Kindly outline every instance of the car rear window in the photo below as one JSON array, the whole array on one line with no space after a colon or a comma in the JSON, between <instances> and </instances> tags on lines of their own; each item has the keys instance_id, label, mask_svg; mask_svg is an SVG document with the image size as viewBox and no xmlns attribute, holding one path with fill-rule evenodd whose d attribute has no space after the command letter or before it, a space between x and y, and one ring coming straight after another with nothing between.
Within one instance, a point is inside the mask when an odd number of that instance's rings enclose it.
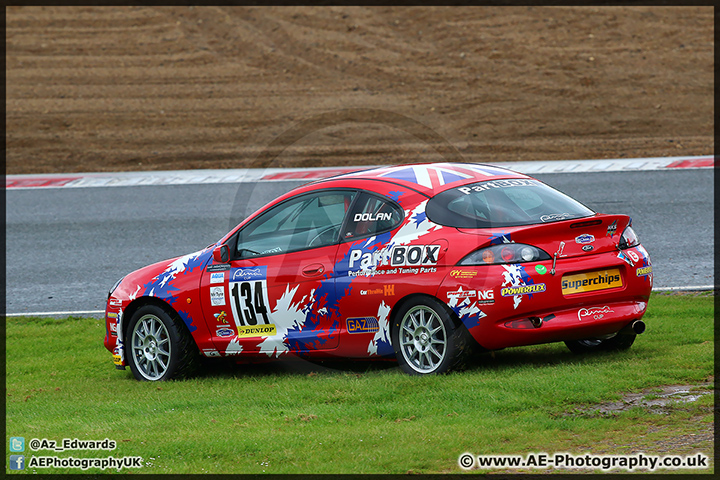
<instances>
[{"instance_id":1,"label":"car rear window","mask_svg":"<svg viewBox=\"0 0 720 480\"><path fill-rule=\"evenodd\" d=\"M440 193L427 202L426 213L429 220L442 225L463 228L483 228L517 226L544 223L591 216L596 213L568 196L537 180L531 179L509 179L481 182L451 189Z\"/></svg>"}]
</instances>

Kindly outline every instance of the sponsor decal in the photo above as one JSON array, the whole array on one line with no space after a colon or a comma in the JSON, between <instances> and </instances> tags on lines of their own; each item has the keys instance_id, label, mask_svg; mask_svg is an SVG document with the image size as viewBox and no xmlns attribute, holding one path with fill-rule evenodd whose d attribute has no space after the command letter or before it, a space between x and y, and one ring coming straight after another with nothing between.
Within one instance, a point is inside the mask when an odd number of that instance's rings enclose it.
<instances>
[{"instance_id":1,"label":"sponsor decal","mask_svg":"<svg viewBox=\"0 0 720 480\"><path fill-rule=\"evenodd\" d=\"M582 248L583 251L588 252L590 252L595 248L591 245L584 245Z\"/></svg>"},{"instance_id":2,"label":"sponsor decal","mask_svg":"<svg viewBox=\"0 0 720 480\"><path fill-rule=\"evenodd\" d=\"M414 245L412 246L394 246L391 252L391 266L405 266L428 265L433 265L437 263L438 254L440 249L440 245Z\"/></svg>"},{"instance_id":3,"label":"sponsor decal","mask_svg":"<svg viewBox=\"0 0 720 480\"><path fill-rule=\"evenodd\" d=\"M118 354L113 354L113 363L116 365L121 366L122 364L122 355Z\"/></svg>"},{"instance_id":4,"label":"sponsor decal","mask_svg":"<svg viewBox=\"0 0 720 480\"><path fill-rule=\"evenodd\" d=\"M210 278L210 283L213 284L219 283L223 283L225 278L225 273L223 272L212 272Z\"/></svg>"},{"instance_id":5,"label":"sponsor decal","mask_svg":"<svg viewBox=\"0 0 720 480\"><path fill-rule=\"evenodd\" d=\"M396 267L398 268L383 270L378 270L374 268L370 270L348 271L348 277L374 277L378 275L394 275L392 274L414 275L428 273L436 273L437 269L434 267L408 268ZM394 295L394 293L390 293L387 295Z\"/></svg>"},{"instance_id":6,"label":"sponsor decal","mask_svg":"<svg viewBox=\"0 0 720 480\"><path fill-rule=\"evenodd\" d=\"M109 325L109 329L112 336L117 336L117 323L115 322L111 322Z\"/></svg>"},{"instance_id":7,"label":"sponsor decal","mask_svg":"<svg viewBox=\"0 0 720 480\"><path fill-rule=\"evenodd\" d=\"M219 357L222 355L216 349L212 348L207 348L202 350L204 356L209 357Z\"/></svg>"},{"instance_id":8,"label":"sponsor decal","mask_svg":"<svg viewBox=\"0 0 720 480\"><path fill-rule=\"evenodd\" d=\"M591 243L595 241L595 237L593 235L587 234L583 234L581 235L580 235L575 238L575 242L578 244L585 245Z\"/></svg>"},{"instance_id":9,"label":"sponsor decal","mask_svg":"<svg viewBox=\"0 0 720 480\"><path fill-rule=\"evenodd\" d=\"M638 277L645 276L652 274L652 266L648 266L644 267L641 267L636 270L636 274Z\"/></svg>"},{"instance_id":10,"label":"sponsor decal","mask_svg":"<svg viewBox=\"0 0 720 480\"><path fill-rule=\"evenodd\" d=\"M467 195L474 192L480 192L492 189L505 188L521 186L534 186L538 185L532 180L524 179L514 179L510 180L498 180L486 182L478 185L459 187L457 190Z\"/></svg>"},{"instance_id":11,"label":"sponsor decal","mask_svg":"<svg viewBox=\"0 0 720 480\"><path fill-rule=\"evenodd\" d=\"M262 325L251 325L240 327L238 327L238 337L244 338L248 337L269 336L273 336L277 335L276 325L272 324L266 324Z\"/></svg>"},{"instance_id":12,"label":"sponsor decal","mask_svg":"<svg viewBox=\"0 0 720 480\"><path fill-rule=\"evenodd\" d=\"M232 269L229 280L232 282L248 281L253 280L262 280L267 278L267 266L260 266L258 267L244 267L236 268Z\"/></svg>"},{"instance_id":13,"label":"sponsor decal","mask_svg":"<svg viewBox=\"0 0 720 480\"><path fill-rule=\"evenodd\" d=\"M380 331L378 320L374 317L360 317L358 318L348 318L346 321L347 329L348 333L374 333Z\"/></svg>"},{"instance_id":14,"label":"sponsor decal","mask_svg":"<svg viewBox=\"0 0 720 480\"><path fill-rule=\"evenodd\" d=\"M494 292L491 288L490 290L480 290L476 293L478 293L478 299L477 304L494 304Z\"/></svg>"},{"instance_id":15,"label":"sponsor decal","mask_svg":"<svg viewBox=\"0 0 720 480\"><path fill-rule=\"evenodd\" d=\"M109 305L112 306L122 306L122 301L120 300L111 298L109 301Z\"/></svg>"},{"instance_id":16,"label":"sponsor decal","mask_svg":"<svg viewBox=\"0 0 720 480\"><path fill-rule=\"evenodd\" d=\"M231 268L230 264L215 264L211 265L208 265L206 269L209 272L217 272L230 270Z\"/></svg>"},{"instance_id":17,"label":"sponsor decal","mask_svg":"<svg viewBox=\"0 0 720 480\"><path fill-rule=\"evenodd\" d=\"M609 313L614 313L614 311L607 306L602 307L598 307L584 308L579 309L578 314L578 319L581 323L584 320L592 319L597 320L603 319L605 315Z\"/></svg>"},{"instance_id":18,"label":"sponsor decal","mask_svg":"<svg viewBox=\"0 0 720 480\"><path fill-rule=\"evenodd\" d=\"M538 274L543 275L547 273L547 268L543 265L537 265L536 264L535 269Z\"/></svg>"},{"instance_id":19,"label":"sponsor decal","mask_svg":"<svg viewBox=\"0 0 720 480\"><path fill-rule=\"evenodd\" d=\"M457 291L451 291L447 292L447 298L454 298L461 299L475 297L477 296L477 291L473 290L463 290L461 286Z\"/></svg>"},{"instance_id":20,"label":"sponsor decal","mask_svg":"<svg viewBox=\"0 0 720 480\"><path fill-rule=\"evenodd\" d=\"M217 322L223 324L228 324L227 315L225 311L221 311L220 313L213 314Z\"/></svg>"},{"instance_id":21,"label":"sponsor decal","mask_svg":"<svg viewBox=\"0 0 720 480\"><path fill-rule=\"evenodd\" d=\"M117 319L118 315L118 313L116 312L108 312L107 315L108 318L112 318Z\"/></svg>"},{"instance_id":22,"label":"sponsor decal","mask_svg":"<svg viewBox=\"0 0 720 480\"><path fill-rule=\"evenodd\" d=\"M389 253L385 250L380 250L373 252L364 252L359 249L354 249L350 251L349 260L349 269L359 268L362 269L368 269L376 267L380 265L390 265L394 267L401 266L416 266L433 265L437 264L438 256L440 249L440 245L400 245L392 248ZM359 266L355 264L359 262Z\"/></svg>"},{"instance_id":23,"label":"sponsor decal","mask_svg":"<svg viewBox=\"0 0 720 480\"><path fill-rule=\"evenodd\" d=\"M488 290L463 290L461 286L457 291L450 291L446 294L451 303L456 304L464 304L464 299L478 298L477 304L494 304L494 292L492 289Z\"/></svg>"},{"instance_id":24,"label":"sponsor decal","mask_svg":"<svg viewBox=\"0 0 720 480\"><path fill-rule=\"evenodd\" d=\"M361 290L360 293L361 296L372 295L382 295L383 293L383 289L381 288L376 288L378 289L366 290Z\"/></svg>"},{"instance_id":25,"label":"sponsor decal","mask_svg":"<svg viewBox=\"0 0 720 480\"><path fill-rule=\"evenodd\" d=\"M610 269L564 276L561 283L563 295L567 295L614 288L623 286L622 278L619 269Z\"/></svg>"},{"instance_id":26,"label":"sponsor decal","mask_svg":"<svg viewBox=\"0 0 720 480\"><path fill-rule=\"evenodd\" d=\"M217 286L215 287L210 287L210 291L211 305L214 306L225 306L225 291L224 286Z\"/></svg>"},{"instance_id":27,"label":"sponsor decal","mask_svg":"<svg viewBox=\"0 0 720 480\"><path fill-rule=\"evenodd\" d=\"M566 219L572 217L572 215L568 213L562 213L560 214L556 214L544 215L539 218L543 222L557 221Z\"/></svg>"},{"instance_id":28,"label":"sponsor decal","mask_svg":"<svg viewBox=\"0 0 720 480\"><path fill-rule=\"evenodd\" d=\"M359 295L365 296L370 295L374 295L395 296L395 289L394 291L395 285L393 284L387 284L382 287L384 288L379 288L368 290L361 290Z\"/></svg>"},{"instance_id":29,"label":"sponsor decal","mask_svg":"<svg viewBox=\"0 0 720 480\"><path fill-rule=\"evenodd\" d=\"M225 338L226 337L230 337L235 335L235 333L233 329L226 327L221 327L223 328L218 328L216 331L216 336Z\"/></svg>"},{"instance_id":30,"label":"sponsor decal","mask_svg":"<svg viewBox=\"0 0 720 480\"><path fill-rule=\"evenodd\" d=\"M465 279L474 278L478 273L477 271L457 270L452 270L450 273L451 277L456 278Z\"/></svg>"},{"instance_id":31,"label":"sponsor decal","mask_svg":"<svg viewBox=\"0 0 720 480\"><path fill-rule=\"evenodd\" d=\"M354 217L354 222L364 222L383 221L387 221L391 220L392 213L379 213L375 214L371 213L357 213Z\"/></svg>"},{"instance_id":32,"label":"sponsor decal","mask_svg":"<svg viewBox=\"0 0 720 480\"><path fill-rule=\"evenodd\" d=\"M617 228L617 220L615 220L610 224L609 224L607 228L607 232L606 236L610 236L612 238L616 232Z\"/></svg>"},{"instance_id":33,"label":"sponsor decal","mask_svg":"<svg viewBox=\"0 0 720 480\"><path fill-rule=\"evenodd\" d=\"M501 295L505 297L511 296L522 295L527 295L537 293L546 292L546 284L541 283L539 284L523 285L519 286L505 287L501 289Z\"/></svg>"},{"instance_id":34,"label":"sponsor decal","mask_svg":"<svg viewBox=\"0 0 720 480\"><path fill-rule=\"evenodd\" d=\"M627 254L633 261L634 262L638 262L640 259L638 255L633 251L629 250L625 252L627 253Z\"/></svg>"}]
</instances>

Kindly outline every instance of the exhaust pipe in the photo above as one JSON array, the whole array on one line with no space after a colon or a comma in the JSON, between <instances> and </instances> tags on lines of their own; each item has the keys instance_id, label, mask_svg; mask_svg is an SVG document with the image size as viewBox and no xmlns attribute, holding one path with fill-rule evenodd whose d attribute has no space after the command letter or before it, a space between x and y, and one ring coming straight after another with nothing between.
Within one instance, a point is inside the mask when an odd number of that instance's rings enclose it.
<instances>
[{"instance_id":1,"label":"exhaust pipe","mask_svg":"<svg viewBox=\"0 0 720 480\"><path fill-rule=\"evenodd\" d=\"M646 328L646 324L641 320L635 320L619 331L618 333L623 334L640 334L644 333Z\"/></svg>"}]
</instances>

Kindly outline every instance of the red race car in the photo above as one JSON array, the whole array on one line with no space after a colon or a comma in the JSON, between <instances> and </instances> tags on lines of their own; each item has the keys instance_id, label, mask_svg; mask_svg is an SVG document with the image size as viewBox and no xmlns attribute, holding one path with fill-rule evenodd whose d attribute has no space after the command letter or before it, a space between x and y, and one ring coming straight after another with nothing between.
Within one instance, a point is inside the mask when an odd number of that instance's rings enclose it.
<instances>
[{"instance_id":1,"label":"red race car","mask_svg":"<svg viewBox=\"0 0 720 480\"><path fill-rule=\"evenodd\" d=\"M654 279L649 254L640 244L628 216L599 214L532 177L489 165L441 163L383 167L338 176L298 187L255 212L219 241L203 250L145 267L126 276L111 289L107 302L105 343L119 369L129 366L137 380L166 380L186 373L200 354L207 357L235 356L239 361L298 356L306 358L352 358L395 357L401 369L410 374L437 374L457 366L473 351L564 341L573 352L628 348L645 327L642 321Z\"/></svg>"}]
</instances>

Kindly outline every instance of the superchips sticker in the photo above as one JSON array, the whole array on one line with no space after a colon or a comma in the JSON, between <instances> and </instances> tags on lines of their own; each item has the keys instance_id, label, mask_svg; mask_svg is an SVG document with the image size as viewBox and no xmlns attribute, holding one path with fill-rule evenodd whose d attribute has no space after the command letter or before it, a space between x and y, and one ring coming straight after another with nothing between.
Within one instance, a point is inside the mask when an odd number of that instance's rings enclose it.
<instances>
[{"instance_id":1,"label":"superchips sticker","mask_svg":"<svg viewBox=\"0 0 720 480\"><path fill-rule=\"evenodd\" d=\"M562 291L563 295L568 295L614 288L623 286L622 277L619 269L609 269L563 276L562 283Z\"/></svg>"}]
</instances>

